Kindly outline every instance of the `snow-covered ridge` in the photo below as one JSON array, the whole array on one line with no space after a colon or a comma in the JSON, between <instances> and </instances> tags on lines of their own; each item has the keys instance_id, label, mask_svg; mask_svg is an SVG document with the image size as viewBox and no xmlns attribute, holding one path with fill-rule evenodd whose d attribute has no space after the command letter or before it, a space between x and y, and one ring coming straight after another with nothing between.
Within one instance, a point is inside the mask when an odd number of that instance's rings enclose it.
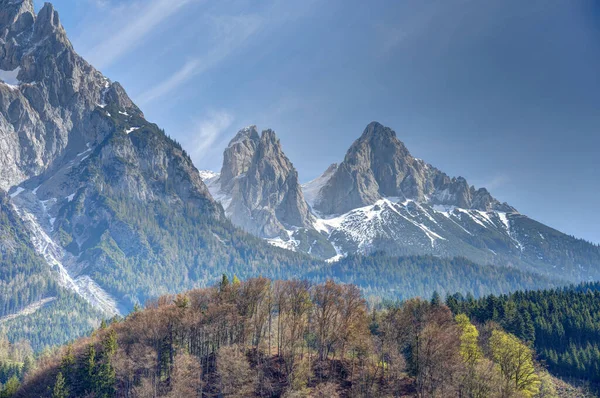
<instances>
[{"instance_id":1,"label":"snow-covered ridge","mask_svg":"<svg viewBox=\"0 0 600 398\"><path fill-rule=\"evenodd\" d=\"M232 196L226 193L222 192L220 178L220 174L209 170L203 170L199 172L201 178L209 190L209 192L215 201L216 201L222 205L224 209L227 216L230 217L228 210L230 204L232 200Z\"/></svg>"},{"instance_id":2,"label":"snow-covered ridge","mask_svg":"<svg viewBox=\"0 0 600 398\"><path fill-rule=\"evenodd\" d=\"M40 224L36 216L24 208L20 208L13 204L14 209L24 222L29 231L34 248L46 261L55 276L57 281L61 287L72 291L83 298L94 307L110 315L118 315L117 303L113 298L91 279L87 276L83 276L74 278L69 272L67 268L64 264L64 260L68 262L75 260L58 244L53 240Z\"/></svg>"},{"instance_id":3,"label":"snow-covered ridge","mask_svg":"<svg viewBox=\"0 0 600 398\"><path fill-rule=\"evenodd\" d=\"M212 180L219 177L220 174L209 170L201 170L200 169L199 174L202 180L206 183L207 183L207 180Z\"/></svg>"},{"instance_id":4,"label":"snow-covered ridge","mask_svg":"<svg viewBox=\"0 0 600 398\"><path fill-rule=\"evenodd\" d=\"M311 209L313 216L313 228L327 238L336 251L336 256L328 261L335 261L352 253L367 253L377 246L377 242L382 240L409 248L411 252L424 254L445 255L452 252L452 245L456 245L458 239L464 241L481 234L484 229L505 236L512 242L517 250L522 251L523 247L511 229L508 213L496 211L485 211L461 208L454 206L431 205L426 202L420 202L393 197L379 199L374 204L354 209L342 215L324 216ZM201 171L200 174L214 199L222 204L228 216L227 208L231 202L231 196L223 193L220 188L219 174L211 171ZM318 198L318 194L322 187L334 173L336 165L332 165L324 174L301 187L308 204L312 206ZM299 242L293 238L294 231L288 231L289 236L267 239L271 245L293 251L299 251ZM496 256L496 250L481 249L492 256Z\"/></svg>"},{"instance_id":5,"label":"snow-covered ridge","mask_svg":"<svg viewBox=\"0 0 600 398\"><path fill-rule=\"evenodd\" d=\"M314 228L318 231L324 233L331 237L335 234L342 234L357 246L359 252L367 251L375 239L387 230L391 235L396 235L390 226L400 223L407 223L415 227L412 233L416 231L430 242L431 247L435 247L437 240L447 240L438 233L432 230L431 225L427 225L418 217L413 217L407 206L411 201L398 202L398 198L384 198L371 205L356 209L340 216L329 218L315 218ZM423 209L423 216L437 224L435 219ZM398 234L397 238L402 238Z\"/></svg>"}]
</instances>

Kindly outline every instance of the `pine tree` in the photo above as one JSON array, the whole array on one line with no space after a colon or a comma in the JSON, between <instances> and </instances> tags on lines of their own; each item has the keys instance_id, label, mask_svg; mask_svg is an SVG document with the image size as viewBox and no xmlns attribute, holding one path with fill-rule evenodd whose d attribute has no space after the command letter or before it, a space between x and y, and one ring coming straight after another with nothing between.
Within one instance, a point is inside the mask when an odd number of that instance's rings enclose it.
<instances>
[{"instance_id":1,"label":"pine tree","mask_svg":"<svg viewBox=\"0 0 600 398\"><path fill-rule=\"evenodd\" d=\"M13 376L5 383L4 387L0 393L0 398L9 398L13 397L16 393L20 386L20 383L17 377L18 376Z\"/></svg>"},{"instance_id":2,"label":"pine tree","mask_svg":"<svg viewBox=\"0 0 600 398\"><path fill-rule=\"evenodd\" d=\"M440 306L441 304L441 298L438 292L436 291L434 291L431 300L431 304L434 306Z\"/></svg>"},{"instance_id":3,"label":"pine tree","mask_svg":"<svg viewBox=\"0 0 600 398\"><path fill-rule=\"evenodd\" d=\"M80 380L81 386L81 390L86 393L90 393L95 391L96 379L96 350L94 344L90 343L85 354L83 363L81 369L81 375Z\"/></svg>"},{"instance_id":4,"label":"pine tree","mask_svg":"<svg viewBox=\"0 0 600 398\"><path fill-rule=\"evenodd\" d=\"M63 376L62 372L59 372L57 376L55 384L53 389L52 398L67 398L69 394L65 379Z\"/></svg>"},{"instance_id":5,"label":"pine tree","mask_svg":"<svg viewBox=\"0 0 600 398\"><path fill-rule=\"evenodd\" d=\"M99 397L107 398L114 396L115 391L116 375L115 369L112 365L112 358L116 353L118 348L117 335L113 328L107 333L102 342L103 349L96 377L95 378L94 388Z\"/></svg>"},{"instance_id":6,"label":"pine tree","mask_svg":"<svg viewBox=\"0 0 600 398\"><path fill-rule=\"evenodd\" d=\"M222 280L220 284L220 290L223 291L230 285L229 279L226 274L223 274L222 276Z\"/></svg>"}]
</instances>

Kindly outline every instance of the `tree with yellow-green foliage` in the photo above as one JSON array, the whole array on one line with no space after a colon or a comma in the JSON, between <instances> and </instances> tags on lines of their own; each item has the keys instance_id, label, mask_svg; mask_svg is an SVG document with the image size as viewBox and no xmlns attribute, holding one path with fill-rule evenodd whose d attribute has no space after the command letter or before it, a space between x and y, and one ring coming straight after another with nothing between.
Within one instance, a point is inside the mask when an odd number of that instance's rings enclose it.
<instances>
[{"instance_id":1,"label":"tree with yellow-green foliage","mask_svg":"<svg viewBox=\"0 0 600 398\"><path fill-rule=\"evenodd\" d=\"M459 314L454 318L461 332L460 339L460 354L464 362L466 363L468 367L473 367L483 355L478 345L478 341L479 333L477 329L470 321L468 317L464 314Z\"/></svg>"},{"instance_id":2,"label":"tree with yellow-green foliage","mask_svg":"<svg viewBox=\"0 0 600 398\"><path fill-rule=\"evenodd\" d=\"M458 314L455 318L460 334L460 355L465 365L465 371L460 382L459 389L459 396L473 398L489 398L502 396L499 386L501 385L503 380L496 366L491 361L484 357L483 353L478 344L479 336L479 332L475 326L471 323L469 318L464 314Z\"/></svg>"},{"instance_id":3,"label":"tree with yellow-green foliage","mask_svg":"<svg viewBox=\"0 0 600 398\"><path fill-rule=\"evenodd\" d=\"M524 344L515 336L499 330L493 330L489 342L490 348L494 362L497 363L505 380L505 389L509 390L514 388L526 397L532 397L539 393L541 383L534 367L532 350Z\"/></svg>"}]
</instances>

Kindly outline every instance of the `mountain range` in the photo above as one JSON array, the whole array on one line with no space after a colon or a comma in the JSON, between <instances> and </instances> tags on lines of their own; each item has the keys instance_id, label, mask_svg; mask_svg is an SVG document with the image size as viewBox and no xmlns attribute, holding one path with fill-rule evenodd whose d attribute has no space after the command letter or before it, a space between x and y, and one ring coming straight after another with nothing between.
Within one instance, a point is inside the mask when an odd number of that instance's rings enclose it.
<instances>
[{"instance_id":1,"label":"mountain range","mask_svg":"<svg viewBox=\"0 0 600 398\"><path fill-rule=\"evenodd\" d=\"M128 314L135 306L164 294L212 284L225 273L243 278L262 275L276 279L307 278L317 281L329 278L356 283L369 295L399 299L420 295L474 291L479 295L545 287L600 277L600 247L558 232L519 213L516 209L493 198L485 188L475 189L463 178L453 178L411 155L394 131L375 122L369 124L339 165L332 165L318 178L304 185L273 130L259 131L254 125L239 131L225 150L221 173L199 172L184 148L156 125L148 121L120 84L109 80L75 52L53 6L47 2L36 16L32 0L0 0L0 291L0 329L6 329L11 337L26 337L38 348L70 340L104 318ZM40 337L41 328L56 331Z\"/></svg>"},{"instance_id":2,"label":"mountain range","mask_svg":"<svg viewBox=\"0 0 600 398\"><path fill-rule=\"evenodd\" d=\"M441 257L463 256L479 263L509 266L571 281L594 280L600 277L600 248L588 242L571 237L519 213L515 208L494 198L487 189L473 187L462 177L451 177L429 164L412 156L393 130L373 121L352 145L341 163L331 165L319 178L302 185L298 181L298 174L271 130L266 130L260 139L255 125L241 130L224 151L224 161L220 174L204 171L202 175L213 197L222 204L233 223L251 233L268 240L271 244L331 261L353 254L366 254L382 251L390 255L431 255Z\"/></svg>"}]
</instances>

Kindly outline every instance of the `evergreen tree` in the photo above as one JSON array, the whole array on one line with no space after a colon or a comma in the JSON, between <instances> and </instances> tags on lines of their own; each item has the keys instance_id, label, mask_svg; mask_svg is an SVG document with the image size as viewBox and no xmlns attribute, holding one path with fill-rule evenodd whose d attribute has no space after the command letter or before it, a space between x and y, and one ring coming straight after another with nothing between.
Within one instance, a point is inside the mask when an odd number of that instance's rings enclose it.
<instances>
[{"instance_id":1,"label":"evergreen tree","mask_svg":"<svg viewBox=\"0 0 600 398\"><path fill-rule=\"evenodd\" d=\"M64 378L62 372L59 372L56 379L52 394L52 398L67 398L69 394L65 379Z\"/></svg>"},{"instance_id":2,"label":"evergreen tree","mask_svg":"<svg viewBox=\"0 0 600 398\"><path fill-rule=\"evenodd\" d=\"M96 383L96 350L94 344L90 343L84 356L82 365L81 370L81 375L80 379L81 387L80 389L85 393L91 393L95 391Z\"/></svg>"},{"instance_id":3,"label":"evergreen tree","mask_svg":"<svg viewBox=\"0 0 600 398\"><path fill-rule=\"evenodd\" d=\"M441 304L441 298L438 292L436 291L434 291L432 295L431 302L432 305L435 306L440 306Z\"/></svg>"},{"instance_id":4,"label":"evergreen tree","mask_svg":"<svg viewBox=\"0 0 600 398\"><path fill-rule=\"evenodd\" d=\"M225 273L224 275L223 273L222 278L220 285L220 290L222 291L226 289L229 285L230 284L229 279Z\"/></svg>"},{"instance_id":5,"label":"evergreen tree","mask_svg":"<svg viewBox=\"0 0 600 398\"><path fill-rule=\"evenodd\" d=\"M0 398L12 398L16 393L20 386L19 378L15 375L10 378L4 386L4 387L0 393Z\"/></svg>"}]
</instances>

